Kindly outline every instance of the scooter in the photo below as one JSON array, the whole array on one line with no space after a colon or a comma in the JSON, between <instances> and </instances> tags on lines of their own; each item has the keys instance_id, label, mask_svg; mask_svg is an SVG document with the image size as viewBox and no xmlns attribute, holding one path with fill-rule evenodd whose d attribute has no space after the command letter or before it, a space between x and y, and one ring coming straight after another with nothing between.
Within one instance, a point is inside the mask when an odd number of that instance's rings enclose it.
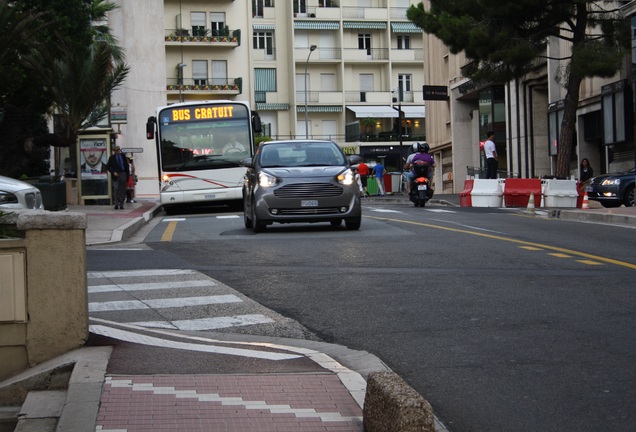
<instances>
[{"instance_id":1,"label":"scooter","mask_svg":"<svg viewBox=\"0 0 636 432\"><path fill-rule=\"evenodd\" d=\"M411 190L409 196L410 201L414 203L415 207L425 207L426 203L432 198L434 191L429 181L428 176L430 167L428 162L422 161L416 161L413 165L415 175L411 183Z\"/></svg>"}]
</instances>

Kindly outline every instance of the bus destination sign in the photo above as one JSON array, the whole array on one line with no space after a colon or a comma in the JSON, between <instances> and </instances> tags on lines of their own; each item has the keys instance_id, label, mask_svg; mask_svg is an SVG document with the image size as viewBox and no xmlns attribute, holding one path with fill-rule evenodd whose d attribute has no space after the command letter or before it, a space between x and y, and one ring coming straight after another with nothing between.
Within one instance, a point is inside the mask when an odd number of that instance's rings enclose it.
<instances>
[{"instance_id":1,"label":"bus destination sign","mask_svg":"<svg viewBox=\"0 0 636 432\"><path fill-rule=\"evenodd\" d=\"M234 106L222 105L218 106L204 106L180 108L175 108L171 110L170 118L166 119L167 121L171 122L193 121L204 120L227 119L234 118Z\"/></svg>"}]
</instances>

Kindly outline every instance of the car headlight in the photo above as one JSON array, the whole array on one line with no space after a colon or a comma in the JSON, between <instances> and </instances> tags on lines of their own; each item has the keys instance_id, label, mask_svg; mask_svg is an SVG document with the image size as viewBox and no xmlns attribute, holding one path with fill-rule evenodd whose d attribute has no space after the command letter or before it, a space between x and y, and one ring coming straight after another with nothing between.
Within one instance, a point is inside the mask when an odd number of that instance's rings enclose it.
<instances>
[{"instance_id":1,"label":"car headlight","mask_svg":"<svg viewBox=\"0 0 636 432\"><path fill-rule=\"evenodd\" d=\"M344 185L349 185L353 184L354 180L354 176L352 171L349 168L338 175L337 178L338 182Z\"/></svg>"},{"instance_id":2,"label":"car headlight","mask_svg":"<svg viewBox=\"0 0 636 432\"><path fill-rule=\"evenodd\" d=\"M258 182L261 187L270 187L275 186L277 182L277 178L267 173L261 171L261 172L258 173Z\"/></svg>"},{"instance_id":3,"label":"car headlight","mask_svg":"<svg viewBox=\"0 0 636 432\"><path fill-rule=\"evenodd\" d=\"M1 191L0 192L0 204L15 204L19 202L17 196L14 194L9 192Z\"/></svg>"},{"instance_id":4,"label":"car headlight","mask_svg":"<svg viewBox=\"0 0 636 432\"><path fill-rule=\"evenodd\" d=\"M616 186L620 184L620 179L606 179L602 181L601 185L606 186Z\"/></svg>"}]
</instances>

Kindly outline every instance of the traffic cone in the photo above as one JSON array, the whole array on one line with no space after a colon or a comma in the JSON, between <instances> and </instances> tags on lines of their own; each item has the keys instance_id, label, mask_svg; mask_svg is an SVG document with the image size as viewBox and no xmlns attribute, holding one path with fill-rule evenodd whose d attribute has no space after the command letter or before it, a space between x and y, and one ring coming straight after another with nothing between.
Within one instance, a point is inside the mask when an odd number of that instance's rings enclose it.
<instances>
[{"instance_id":1,"label":"traffic cone","mask_svg":"<svg viewBox=\"0 0 636 432\"><path fill-rule=\"evenodd\" d=\"M585 192L583 197L582 208L584 210L585 210L589 209L589 205L588 196L587 192Z\"/></svg>"},{"instance_id":2,"label":"traffic cone","mask_svg":"<svg viewBox=\"0 0 636 432\"><path fill-rule=\"evenodd\" d=\"M534 200L535 200L533 191L531 191L528 203L527 210L529 212L535 213L535 205Z\"/></svg>"}]
</instances>

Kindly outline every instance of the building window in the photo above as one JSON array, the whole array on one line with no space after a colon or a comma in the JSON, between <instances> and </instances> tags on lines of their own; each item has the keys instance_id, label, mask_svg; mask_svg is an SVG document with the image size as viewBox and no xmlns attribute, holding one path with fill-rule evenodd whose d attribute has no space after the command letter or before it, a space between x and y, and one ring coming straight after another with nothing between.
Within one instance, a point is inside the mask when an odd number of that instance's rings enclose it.
<instances>
[{"instance_id":1,"label":"building window","mask_svg":"<svg viewBox=\"0 0 636 432\"><path fill-rule=\"evenodd\" d=\"M223 60L212 60L212 85L225 85L229 84L227 74L227 61Z\"/></svg>"},{"instance_id":2,"label":"building window","mask_svg":"<svg viewBox=\"0 0 636 432\"><path fill-rule=\"evenodd\" d=\"M205 12L191 12L191 16L192 36L205 36L206 32L205 22L206 20L206 16Z\"/></svg>"},{"instance_id":3,"label":"building window","mask_svg":"<svg viewBox=\"0 0 636 432\"><path fill-rule=\"evenodd\" d=\"M412 90L412 74L398 74L398 99L401 103L407 100L406 94L411 94Z\"/></svg>"},{"instance_id":4,"label":"building window","mask_svg":"<svg viewBox=\"0 0 636 432\"><path fill-rule=\"evenodd\" d=\"M252 0L252 3L253 17L262 18L264 17L264 8L267 7L274 7L274 0Z\"/></svg>"},{"instance_id":5,"label":"building window","mask_svg":"<svg viewBox=\"0 0 636 432\"><path fill-rule=\"evenodd\" d=\"M399 35L398 37L397 35L397 48L400 49L410 49L410 36Z\"/></svg>"},{"instance_id":6,"label":"building window","mask_svg":"<svg viewBox=\"0 0 636 432\"><path fill-rule=\"evenodd\" d=\"M255 102L266 103L266 92L277 92L276 79L276 68L256 68L254 72L255 80L254 86L255 90Z\"/></svg>"},{"instance_id":7,"label":"building window","mask_svg":"<svg viewBox=\"0 0 636 432\"><path fill-rule=\"evenodd\" d=\"M228 35L223 33L226 27L225 21L226 21L224 12L211 12L210 15L211 24L210 27L212 36L217 36Z\"/></svg>"},{"instance_id":8,"label":"building window","mask_svg":"<svg viewBox=\"0 0 636 432\"><path fill-rule=\"evenodd\" d=\"M253 31L253 48L256 50L265 50L266 55L270 56L273 55L273 47L274 39L273 32Z\"/></svg>"},{"instance_id":9,"label":"building window","mask_svg":"<svg viewBox=\"0 0 636 432\"><path fill-rule=\"evenodd\" d=\"M192 75L195 85L207 85L208 69L208 65L207 61L203 60L192 60Z\"/></svg>"},{"instance_id":10,"label":"building window","mask_svg":"<svg viewBox=\"0 0 636 432\"><path fill-rule=\"evenodd\" d=\"M371 54L371 34L359 34L358 37L358 41L359 49L361 50L365 50L367 51L367 55L370 56Z\"/></svg>"},{"instance_id":11,"label":"building window","mask_svg":"<svg viewBox=\"0 0 636 432\"><path fill-rule=\"evenodd\" d=\"M601 87L602 101L603 129L603 144L608 145L620 143L631 140L632 134L631 119L633 114L632 101L632 92L627 82L624 80L609 84Z\"/></svg>"}]
</instances>

